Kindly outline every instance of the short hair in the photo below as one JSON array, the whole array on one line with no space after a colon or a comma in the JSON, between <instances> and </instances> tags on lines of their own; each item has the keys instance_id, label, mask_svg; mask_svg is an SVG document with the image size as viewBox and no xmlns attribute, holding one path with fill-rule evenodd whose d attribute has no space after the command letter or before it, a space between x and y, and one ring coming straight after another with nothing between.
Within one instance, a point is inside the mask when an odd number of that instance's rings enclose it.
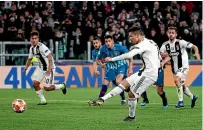
<instances>
[{"instance_id":1,"label":"short hair","mask_svg":"<svg viewBox=\"0 0 203 130\"><path fill-rule=\"evenodd\" d=\"M178 31L176 27L174 26L170 26L169 25L168 30L175 30L177 34Z\"/></svg>"},{"instance_id":2,"label":"short hair","mask_svg":"<svg viewBox=\"0 0 203 130\"><path fill-rule=\"evenodd\" d=\"M136 26L132 26L128 31L128 33L131 32L135 33L133 34L138 34L144 36L144 33L140 27Z\"/></svg>"},{"instance_id":3,"label":"short hair","mask_svg":"<svg viewBox=\"0 0 203 130\"><path fill-rule=\"evenodd\" d=\"M107 35L103 38L106 39L110 39L108 38L113 39L113 38L111 35Z\"/></svg>"},{"instance_id":4,"label":"short hair","mask_svg":"<svg viewBox=\"0 0 203 130\"><path fill-rule=\"evenodd\" d=\"M32 33L31 31L31 37L34 36L38 36L39 38L39 33L37 31L33 31Z\"/></svg>"},{"instance_id":5,"label":"short hair","mask_svg":"<svg viewBox=\"0 0 203 130\"><path fill-rule=\"evenodd\" d=\"M94 37L93 40L97 40L100 41L102 40L98 37Z\"/></svg>"}]
</instances>

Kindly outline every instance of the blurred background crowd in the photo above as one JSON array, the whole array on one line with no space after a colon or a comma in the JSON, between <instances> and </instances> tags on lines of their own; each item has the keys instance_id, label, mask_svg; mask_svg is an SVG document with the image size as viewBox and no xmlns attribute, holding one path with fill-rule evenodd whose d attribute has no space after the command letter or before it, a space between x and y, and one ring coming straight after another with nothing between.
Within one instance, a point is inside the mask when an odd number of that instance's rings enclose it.
<instances>
[{"instance_id":1,"label":"blurred background crowd","mask_svg":"<svg viewBox=\"0 0 203 130\"><path fill-rule=\"evenodd\" d=\"M52 50L50 51L55 52L55 44L57 40L59 44L59 59L84 59L84 54L87 50L87 42L91 42L94 36L100 37L103 42L103 37L107 34L113 35L115 42L126 45L129 49L130 45L128 42L128 36L126 32L128 28L134 25L140 26L144 31L147 38L154 40L160 47L163 42L167 40L166 31L167 27L172 25L178 27L178 38L183 39L197 45L202 54L202 2L189 1L187 2L175 2L177 1L167 2L164 1L160 2L126 2L128 1L123 2L119 1L115 2L101 2L97 1L93 2L89 2L83 1L84 2L65 1L49 2L45 1L41 2L37 1L35 2L27 1L19 2L7 1L0 3L0 41L29 41L30 32L36 30L40 32L40 41L47 45ZM21 46L9 46L5 49L7 53L27 53L27 48L19 49ZM190 59L194 58L191 54ZM9 62L13 62L11 58Z\"/></svg>"}]
</instances>

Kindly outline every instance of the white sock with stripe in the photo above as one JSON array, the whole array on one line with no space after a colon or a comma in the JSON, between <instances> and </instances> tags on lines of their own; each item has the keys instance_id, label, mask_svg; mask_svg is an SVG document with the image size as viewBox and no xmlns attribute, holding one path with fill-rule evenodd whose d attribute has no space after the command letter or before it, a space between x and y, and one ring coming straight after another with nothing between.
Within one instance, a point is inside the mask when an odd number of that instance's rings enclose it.
<instances>
[{"instance_id":1,"label":"white sock with stripe","mask_svg":"<svg viewBox=\"0 0 203 130\"><path fill-rule=\"evenodd\" d=\"M112 90L107 94L105 96L101 97L103 100L106 100L110 98L119 94L125 90L125 87L121 84L120 84Z\"/></svg>"}]
</instances>

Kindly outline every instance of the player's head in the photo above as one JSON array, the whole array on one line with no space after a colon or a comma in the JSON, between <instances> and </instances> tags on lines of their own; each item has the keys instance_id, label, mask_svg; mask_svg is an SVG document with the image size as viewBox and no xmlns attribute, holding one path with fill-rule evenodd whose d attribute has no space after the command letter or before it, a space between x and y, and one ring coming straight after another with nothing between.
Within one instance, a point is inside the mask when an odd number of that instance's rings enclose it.
<instances>
[{"instance_id":1,"label":"player's head","mask_svg":"<svg viewBox=\"0 0 203 130\"><path fill-rule=\"evenodd\" d=\"M33 46L37 45L39 41L39 33L36 31L32 32L31 31L31 35L30 40Z\"/></svg>"},{"instance_id":2,"label":"player's head","mask_svg":"<svg viewBox=\"0 0 203 130\"><path fill-rule=\"evenodd\" d=\"M93 45L95 49L99 49L100 48L102 43L101 42L100 38L96 37L94 37L93 40Z\"/></svg>"},{"instance_id":3,"label":"player's head","mask_svg":"<svg viewBox=\"0 0 203 130\"><path fill-rule=\"evenodd\" d=\"M171 41L174 40L177 36L177 28L172 26L170 27L168 27L167 34L167 35L170 41L171 39Z\"/></svg>"},{"instance_id":4,"label":"player's head","mask_svg":"<svg viewBox=\"0 0 203 130\"><path fill-rule=\"evenodd\" d=\"M106 48L113 48L114 46L114 41L112 36L110 35L106 35L104 38L106 46L108 47Z\"/></svg>"},{"instance_id":5,"label":"player's head","mask_svg":"<svg viewBox=\"0 0 203 130\"><path fill-rule=\"evenodd\" d=\"M138 44L144 37L144 33L143 32L140 28L141 27L134 26L132 27L128 30L129 36L129 41L134 44Z\"/></svg>"}]
</instances>

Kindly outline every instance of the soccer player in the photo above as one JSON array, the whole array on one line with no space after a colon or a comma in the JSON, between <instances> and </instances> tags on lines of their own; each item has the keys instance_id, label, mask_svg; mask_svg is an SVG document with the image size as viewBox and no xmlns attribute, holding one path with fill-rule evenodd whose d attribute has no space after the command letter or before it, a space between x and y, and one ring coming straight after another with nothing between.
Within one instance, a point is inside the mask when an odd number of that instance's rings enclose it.
<instances>
[{"instance_id":1,"label":"soccer player","mask_svg":"<svg viewBox=\"0 0 203 130\"><path fill-rule=\"evenodd\" d=\"M128 91L129 98L128 102L129 106L129 113L128 117L125 118L124 121L133 121L135 118L135 110L137 102L138 99L141 95L147 88L155 83L157 79L158 75L158 71L160 67L160 64L159 51L158 47L153 41L146 38L145 37L143 32L140 28L135 26L136 27L132 27L128 30L129 34L129 41L133 44L135 44L132 50L129 52L113 58L108 57L104 60L111 63L112 62L131 58L139 53L141 57L143 62L143 67L137 72L123 80L120 84L107 94L99 99L95 100L93 104L99 105L103 105L104 101L110 98L119 94L125 90Z\"/></svg>"},{"instance_id":2,"label":"soccer player","mask_svg":"<svg viewBox=\"0 0 203 130\"><path fill-rule=\"evenodd\" d=\"M177 91L179 100L177 104L174 106L177 108L184 107L183 98L183 93L191 98L191 108L193 108L198 97L197 96L192 94L189 89L185 84L186 76L189 70L188 57L187 51L186 50L187 48L191 48L193 49L195 53L194 56L198 59L196 60L200 60L199 50L198 50L197 46L193 45L193 44L183 40L176 39L177 35L177 28L175 27L169 27L167 31L167 35L169 39L168 41L164 42L160 50L162 52L167 52L168 54L168 55L162 63L163 64L167 63L170 59L171 63L171 65L172 71L174 75L174 81L177 87Z\"/></svg>"},{"instance_id":3,"label":"soccer player","mask_svg":"<svg viewBox=\"0 0 203 130\"><path fill-rule=\"evenodd\" d=\"M41 88L40 87L40 82L45 78L44 86L44 90L47 91L51 91L55 90L60 89L62 90L63 94L66 94L66 87L65 83L61 84L54 84L54 79L55 67L54 60L49 49L43 44L39 42L39 33L37 32L33 32L32 31L30 40L32 45L31 46L29 51L29 55L28 59L26 63L26 68L25 66L24 72L27 70L31 63L31 61L34 56L38 58L40 63L40 64L36 69L33 78L33 85L37 95L38 95L41 101L38 105L46 105L47 103L47 102L43 94L43 92Z\"/></svg>"},{"instance_id":4,"label":"soccer player","mask_svg":"<svg viewBox=\"0 0 203 130\"><path fill-rule=\"evenodd\" d=\"M102 45L101 41L98 37L94 37L93 41L94 51L93 49L92 54L93 66L94 72L98 77L100 74L100 73L97 68L98 68L96 60L97 60L98 52L99 54L99 49L100 49ZM105 65L103 64L102 64L103 66Z\"/></svg>"},{"instance_id":5,"label":"soccer player","mask_svg":"<svg viewBox=\"0 0 203 130\"><path fill-rule=\"evenodd\" d=\"M103 97L104 96L106 92L108 87L107 86L111 80L116 85L117 85L121 82L126 75L127 72L127 70L129 74L133 72L132 67L132 60L130 59L128 64L128 60L123 60L107 63L105 66L105 76L103 80L103 84L100 92L99 97ZM97 56L97 63L101 65L102 65L102 60L109 56L110 57L117 56L128 52L127 48L119 44L115 44L112 36L108 35L106 35L104 39L105 39L105 45L104 45L98 50L93 51L94 54L98 53ZM121 98L121 105L125 105L126 103L124 92L124 91L120 94ZM98 39L93 40L93 42L94 48L98 48L96 44L97 44L97 42L100 42L99 44L101 44L101 42L100 40L98 41ZM99 72L97 70L96 63L94 63L95 72L98 76ZM92 103L91 99L88 103L90 106ZM96 59L96 55L94 55L93 60Z\"/></svg>"}]
</instances>

